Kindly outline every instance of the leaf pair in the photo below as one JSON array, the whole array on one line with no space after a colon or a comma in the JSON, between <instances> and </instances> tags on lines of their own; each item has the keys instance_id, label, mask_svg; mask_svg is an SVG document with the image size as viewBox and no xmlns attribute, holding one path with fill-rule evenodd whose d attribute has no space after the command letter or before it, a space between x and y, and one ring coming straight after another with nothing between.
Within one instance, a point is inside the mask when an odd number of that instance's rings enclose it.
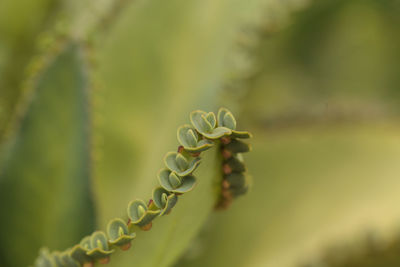
<instances>
[{"instance_id":1,"label":"leaf pair","mask_svg":"<svg viewBox=\"0 0 400 267\"><path fill-rule=\"evenodd\" d=\"M250 138L251 134L246 131L240 131L236 130L236 120L233 115L228 109L224 108L220 108L218 112L217 119L213 112L206 113L206 112L199 110L194 111L190 114L190 118L191 122L197 131L205 137L209 139L218 139L222 137L231 135L236 138Z\"/></svg>"}]
</instances>

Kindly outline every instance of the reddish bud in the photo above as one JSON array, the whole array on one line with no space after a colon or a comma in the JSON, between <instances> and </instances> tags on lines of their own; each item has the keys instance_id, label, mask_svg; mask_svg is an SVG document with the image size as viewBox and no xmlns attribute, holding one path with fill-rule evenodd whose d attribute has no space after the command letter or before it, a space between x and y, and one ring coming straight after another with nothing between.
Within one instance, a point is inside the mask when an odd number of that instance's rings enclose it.
<instances>
[{"instance_id":1,"label":"reddish bud","mask_svg":"<svg viewBox=\"0 0 400 267\"><path fill-rule=\"evenodd\" d=\"M202 152L198 152L196 153L191 153L191 156L194 157L199 157L201 153Z\"/></svg>"},{"instance_id":2,"label":"reddish bud","mask_svg":"<svg viewBox=\"0 0 400 267\"><path fill-rule=\"evenodd\" d=\"M125 244L121 246L120 245L121 250L125 251L129 249L131 247L131 243L130 242Z\"/></svg>"},{"instance_id":3,"label":"reddish bud","mask_svg":"<svg viewBox=\"0 0 400 267\"><path fill-rule=\"evenodd\" d=\"M223 136L225 137L221 137L221 139L220 137L221 143L226 145L230 143L231 142L231 138L229 137Z\"/></svg>"},{"instance_id":4,"label":"reddish bud","mask_svg":"<svg viewBox=\"0 0 400 267\"><path fill-rule=\"evenodd\" d=\"M230 185L230 184L227 180L223 180L222 183L222 188L227 189L229 189Z\"/></svg>"},{"instance_id":5,"label":"reddish bud","mask_svg":"<svg viewBox=\"0 0 400 267\"><path fill-rule=\"evenodd\" d=\"M177 151L178 153L182 153L184 151L184 147L182 145L178 147Z\"/></svg>"},{"instance_id":6,"label":"reddish bud","mask_svg":"<svg viewBox=\"0 0 400 267\"><path fill-rule=\"evenodd\" d=\"M228 174L232 173L232 169L228 164L224 164L223 167L223 172L224 174Z\"/></svg>"},{"instance_id":7,"label":"reddish bud","mask_svg":"<svg viewBox=\"0 0 400 267\"><path fill-rule=\"evenodd\" d=\"M106 257L101 259L98 261L102 264L106 264L109 263L110 259L110 257Z\"/></svg>"},{"instance_id":8,"label":"reddish bud","mask_svg":"<svg viewBox=\"0 0 400 267\"><path fill-rule=\"evenodd\" d=\"M143 231L147 231L151 229L152 227L152 222L151 222L148 224L140 227Z\"/></svg>"},{"instance_id":9,"label":"reddish bud","mask_svg":"<svg viewBox=\"0 0 400 267\"><path fill-rule=\"evenodd\" d=\"M222 155L224 159L228 159L232 157L232 152L226 149L223 149L222 151Z\"/></svg>"}]
</instances>

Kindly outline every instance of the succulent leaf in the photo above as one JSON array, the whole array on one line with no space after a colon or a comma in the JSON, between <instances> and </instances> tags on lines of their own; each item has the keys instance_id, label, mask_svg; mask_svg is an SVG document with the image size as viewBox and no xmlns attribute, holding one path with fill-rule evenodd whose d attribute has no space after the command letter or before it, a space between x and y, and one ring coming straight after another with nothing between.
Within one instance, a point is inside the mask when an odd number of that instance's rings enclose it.
<instances>
[{"instance_id":1,"label":"succulent leaf","mask_svg":"<svg viewBox=\"0 0 400 267\"><path fill-rule=\"evenodd\" d=\"M190 129L188 130L186 135L187 135L186 139L188 142L189 146L195 147L197 144L198 136L194 130L192 129Z\"/></svg>"},{"instance_id":2,"label":"succulent leaf","mask_svg":"<svg viewBox=\"0 0 400 267\"><path fill-rule=\"evenodd\" d=\"M227 160L226 159L226 164L230 167L233 172L242 172L246 171L246 168L243 162L236 157L232 157Z\"/></svg>"},{"instance_id":3,"label":"succulent leaf","mask_svg":"<svg viewBox=\"0 0 400 267\"><path fill-rule=\"evenodd\" d=\"M90 238L90 242L91 248L86 254L95 259L101 259L109 257L109 255L113 253L115 251L111 249L110 250L108 243L107 237L105 233L101 231L95 231Z\"/></svg>"},{"instance_id":4,"label":"succulent leaf","mask_svg":"<svg viewBox=\"0 0 400 267\"><path fill-rule=\"evenodd\" d=\"M236 188L241 188L246 187L246 175L243 173L232 173L230 174L225 176L225 178L229 183L231 187Z\"/></svg>"},{"instance_id":5,"label":"succulent leaf","mask_svg":"<svg viewBox=\"0 0 400 267\"><path fill-rule=\"evenodd\" d=\"M205 137L209 139L217 139L225 135L229 135L231 134L231 130L225 127L219 127L215 128L216 124L216 121L215 114L211 112L209 113L199 110L195 110L197 111L193 111L190 115L190 118L191 122L197 131L203 135Z\"/></svg>"},{"instance_id":6,"label":"succulent leaf","mask_svg":"<svg viewBox=\"0 0 400 267\"><path fill-rule=\"evenodd\" d=\"M57 267L64 267L64 265L63 261L61 257L61 253L59 251L55 251L51 253L51 255L54 261L54 266Z\"/></svg>"},{"instance_id":7,"label":"succulent leaf","mask_svg":"<svg viewBox=\"0 0 400 267\"><path fill-rule=\"evenodd\" d=\"M189 165L188 161L181 153L177 153L176 158L176 164L178 168L182 171L186 170L187 169Z\"/></svg>"},{"instance_id":8,"label":"succulent leaf","mask_svg":"<svg viewBox=\"0 0 400 267\"><path fill-rule=\"evenodd\" d=\"M136 233L129 233L129 230L127 225L123 220L119 218L114 218L116 219L111 220L108 225L107 228L107 233L109 237L109 243L112 245L121 246L125 245L129 243L136 237Z\"/></svg>"},{"instance_id":9,"label":"succulent leaf","mask_svg":"<svg viewBox=\"0 0 400 267\"><path fill-rule=\"evenodd\" d=\"M69 251L67 251L63 253L62 252L61 257L62 261L64 265L62 266L67 267L79 267L81 266L80 263L75 260L70 256Z\"/></svg>"},{"instance_id":10,"label":"succulent leaf","mask_svg":"<svg viewBox=\"0 0 400 267\"><path fill-rule=\"evenodd\" d=\"M209 112L208 114L207 112L206 118L208 122L209 122L213 129L214 128L216 127L216 117L214 113L213 112Z\"/></svg>"},{"instance_id":11,"label":"succulent leaf","mask_svg":"<svg viewBox=\"0 0 400 267\"><path fill-rule=\"evenodd\" d=\"M184 176L188 175L194 171L200 163L201 159L199 158L195 158L193 159L189 162L187 158L184 157L181 153L173 152L168 152L165 157L164 160L166 167L180 176Z\"/></svg>"},{"instance_id":12,"label":"succulent leaf","mask_svg":"<svg viewBox=\"0 0 400 267\"><path fill-rule=\"evenodd\" d=\"M68 253L69 256L76 261L82 264L90 262L92 262L92 258L87 255L87 252L91 249L90 240L90 236L86 236L88 237L83 238L80 244L74 246Z\"/></svg>"},{"instance_id":13,"label":"succulent leaf","mask_svg":"<svg viewBox=\"0 0 400 267\"><path fill-rule=\"evenodd\" d=\"M196 131L191 125L186 124L184 125L179 127L177 132L177 136L179 143L183 146L186 151L193 153L201 152L206 150L213 146L213 142L209 140L205 139L199 140L199 137Z\"/></svg>"},{"instance_id":14,"label":"succulent leaf","mask_svg":"<svg viewBox=\"0 0 400 267\"><path fill-rule=\"evenodd\" d=\"M173 193L168 192L168 191L161 187L159 187L153 190L153 199L156 206L161 209L160 217L161 216L169 213L174 206L176 205L178 197Z\"/></svg>"},{"instance_id":15,"label":"succulent leaf","mask_svg":"<svg viewBox=\"0 0 400 267\"><path fill-rule=\"evenodd\" d=\"M206 133L202 134L207 138L212 139L218 139L224 136L229 135L233 132L229 129L225 127L217 127L211 132L213 133Z\"/></svg>"},{"instance_id":16,"label":"succulent leaf","mask_svg":"<svg viewBox=\"0 0 400 267\"><path fill-rule=\"evenodd\" d=\"M230 143L226 145L225 144L225 149L226 149L232 152L233 153L245 153L251 151L251 146L248 144L240 140L236 139L232 139Z\"/></svg>"},{"instance_id":17,"label":"succulent leaf","mask_svg":"<svg viewBox=\"0 0 400 267\"><path fill-rule=\"evenodd\" d=\"M91 237L89 236L84 237L81 241L80 244L80 245L83 249L88 250L90 250L92 248L90 240Z\"/></svg>"},{"instance_id":18,"label":"succulent leaf","mask_svg":"<svg viewBox=\"0 0 400 267\"><path fill-rule=\"evenodd\" d=\"M158 178L160 183L163 188L170 192L177 193L185 193L191 191L194 187L196 183L196 179L195 177L190 175L182 177L177 176L180 180L181 184L177 187L173 186L175 185L170 182L170 177L174 177L177 175L176 174L167 169L163 169L158 173Z\"/></svg>"},{"instance_id":19,"label":"succulent leaf","mask_svg":"<svg viewBox=\"0 0 400 267\"><path fill-rule=\"evenodd\" d=\"M39 253L39 257L36 259L35 263L35 267L53 267L55 266L55 262L48 249L46 248L42 248Z\"/></svg>"},{"instance_id":20,"label":"succulent leaf","mask_svg":"<svg viewBox=\"0 0 400 267\"><path fill-rule=\"evenodd\" d=\"M251 136L250 132L244 131L237 131L236 128L236 120L231 112L226 108L223 108L223 107L219 109L217 117L218 117L218 126L220 127L224 127L229 128L232 132L232 136L238 138L250 138Z\"/></svg>"},{"instance_id":21,"label":"succulent leaf","mask_svg":"<svg viewBox=\"0 0 400 267\"><path fill-rule=\"evenodd\" d=\"M169 177L168 181L169 181L171 185L174 189L179 187L182 183L181 179L178 175L177 176L175 172L171 172L169 175Z\"/></svg>"},{"instance_id":22,"label":"succulent leaf","mask_svg":"<svg viewBox=\"0 0 400 267\"><path fill-rule=\"evenodd\" d=\"M223 120L223 125L228 128L234 130L236 129L236 121L232 113L229 112L225 114Z\"/></svg>"},{"instance_id":23,"label":"succulent leaf","mask_svg":"<svg viewBox=\"0 0 400 267\"><path fill-rule=\"evenodd\" d=\"M131 201L128 205L128 216L131 220L131 224L136 225L143 227L151 223L153 219L159 215L160 211L161 210L152 210L148 209L146 203L142 200L133 200L135 201Z\"/></svg>"},{"instance_id":24,"label":"succulent leaf","mask_svg":"<svg viewBox=\"0 0 400 267\"><path fill-rule=\"evenodd\" d=\"M234 187L230 189L232 193L233 197L237 197L245 194L248 192L249 187L250 186L246 185L242 187Z\"/></svg>"},{"instance_id":25,"label":"succulent leaf","mask_svg":"<svg viewBox=\"0 0 400 267\"><path fill-rule=\"evenodd\" d=\"M161 203L164 207L166 204L168 199L168 195L165 193L164 192L161 196Z\"/></svg>"},{"instance_id":26,"label":"succulent leaf","mask_svg":"<svg viewBox=\"0 0 400 267\"><path fill-rule=\"evenodd\" d=\"M200 133L207 132L211 132L213 128L209 121L207 120L206 115L207 115L206 112L200 110L196 110L196 111L191 112L190 117L191 122L198 132L199 131Z\"/></svg>"}]
</instances>

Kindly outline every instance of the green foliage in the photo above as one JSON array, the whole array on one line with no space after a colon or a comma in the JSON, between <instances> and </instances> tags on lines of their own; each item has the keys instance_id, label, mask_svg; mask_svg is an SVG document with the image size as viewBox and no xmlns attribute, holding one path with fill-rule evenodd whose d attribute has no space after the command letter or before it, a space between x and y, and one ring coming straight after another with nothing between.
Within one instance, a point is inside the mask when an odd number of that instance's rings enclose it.
<instances>
[{"instance_id":1,"label":"green foliage","mask_svg":"<svg viewBox=\"0 0 400 267\"><path fill-rule=\"evenodd\" d=\"M184 149L190 153L196 153L204 151L212 147L213 144L212 141L205 139L199 139L199 136L194 128L190 125L185 124L181 126L178 130L177 137L179 142L184 148Z\"/></svg>"},{"instance_id":2,"label":"green foliage","mask_svg":"<svg viewBox=\"0 0 400 267\"><path fill-rule=\"evenodd\" d=\"M236 121L233 115L230 111L225 108L221 108L218 113L218 126L221 127L225 127L231 130L233 137L240 138L250 138L251 136L249 132L236 130Z\"/></svg>"},{"instance_id":3,"label":"green foliage","mask_svg":"<svg viewBox=\"0 0 400 267\"><path fill-rule=\"evenodd\" d=\"M188 159L188 156L184 156L182 153L172 152L168 152L164 158L164 161L166 166L170 171L175 173L180 176L185 176L193 172L198 165L199 165L201 161L200 158L196 157L192 159Z\"/></svg>"},{"instance_id":4,"label":"green foliage","mask_svg":"<svg viewBox=\"0 0 400 267\"><path fill-rule=\"evenodd\" d=\"M176 194L168 191L163 188L159 187L160 188L155 188L153 191L153 200L155 205L161 210L160 215L167 215L176 204L178 199Z\"/></svg>"},{"instance_id":5,"label":"green foliage","mask_svg":"<svg viewBox=\"0 0 400 267\"><path fill-rule=\"evenodd\" d=\"M164 169L159 172L158 177L160 183L163 188L169 191L176 193L184 193L188 192L192 190L196 184L196 179L194 176L190 175L184 176L186 177L181 177L174 172L167 169Z\"/></svg>"},{"instance_id":6,"label":"green foliage","mask_svg":"<svg viewBox=\"0 0 400 267\"><path fill-rule=\"evenodd\" d=\"M190 118L191 122L197 131L209 139L218 139L226 135L230 135L232 133L231 132L228 128L224 127L216 127L217 120L215 114L211 112L207 113L203 111L197 110L198 111L194 111L190 114Z\"/></svg>"},{"instance_id":7,"label":"green foliage","mask_svg":"<svg viewBox=\"0 0 400 267\"><path fill-rule=\"evenodd\" d=\"M141 200L134 200L128 204L128 216L130 220L130 224L137 225L144 229L150 225L151 228L151 222L159 215L160 211L161 210L150 210L145 202Z\"/></svg>"},{"instance_id":8,"label":"green foliage","mask_svg":"<svg viewBox=\"0 0 400 267\"><path fill-rule=\"evenodd\" d=\"M0 202L9 204L1 206L1 212L7 216L0 221L1 228L7 230L0 240L1 256L7 266L26 266L33 261L38 248L44 244L55 249L62 249L79 241L81 237L93 230L95 224L94 209L89 180L89 134L87 130L89 122L87 91L88 83L85 67L79 46L73 43L68 43L63 46L61 53L50 62L47 69L43 70L33 82L30 91L30 95L25 104L26 108L15 129L15 134L2 148L2 156L0 176ZM24 257L17 257L20 251L24 251ZM59 103L53 99L63 99Z\"/></svg>"},{"instance_id":9,"label":"green foliage","mask_svg":"<svg viewBox=\"0 0 400 267\"><path fill-rule=\"evenodd\" d=\"M89 250L86 254L93 260L99 260L99 262L103 263L107 263L109 260L109 255L113 253L115 251L110 249L108 243L108 239L105 233L100 231L96 231L91 235L90 240Z\"/></svg>"},{"instance_id":10,"label":"green foliage","mask_svg":"<svg viewBox=\"0 0 400 267\"><path fill-rule=\"evenodd\" d=\"M127 209L128 222L125 222L121 219L114 219L109 222L107 226L107 235L101 231L96 231L90 236L83 238L79 244L63 252L66 256L65 259L58 257L58 252L54 252L50 255L45 249L39 256L35 263L35 267L42 267L50 265L51 267L68 266L69 262L73 264L79 263L83 265L91 265L96 262L105 263L109 263L110 255L115 252L110 246L118 246L123 250L129 249L131 245L131 240L135 238L134 227L137 226L142 230L147 231L152 228L153 222L157 217L169 214L177 202L179 196L192 190L197 180L191 175L199 165L200 159L198 153L192 156L180 146L177 153L171 152L167 152L164 162L167 168L160 171L159 176L159 180L162 187L153 188L153 197L148 204L139 199L129 202ZM241 159L239 154L235 153L228 158L225 165L229 165L230 169L228 175L229 179L222 180L230 184L222 189L222 198L226 199L228 192L230 201L235 197L247 191L247 184L244 175L241 175L245 170L244 164ZM215 140L214 142L221 145L221 150L223 150L223 143L230 143L232 137L225 137L220 140ZM215 117L214 112L207 115ZM216 121L212 124L215 129ZM57 262L52 260L57 258ZM234 180L238 177L239 181Z\"/></svg>"},{"instance_id":11,"label":"green foliage","mask_svg":"<svg viewBox=\"0 0 400 267\"><path fill-rule=\"evenodd\" d=\"M128 227L122 219L118 218L117 219L111 220L107 226L107 231L108 235L110 238L109 243L112 245L118 246L122 249L124 250L129 248L132 240L136 237L136 233L129 233L129 231Z\"/></svg>"},{"instance_id":12,"label":"green foliage","mask_svg":"<svg viewBox=\"0 0 400 267\"><path fill-rule=\"evenodd\" d=\"M224 59L234 37L229 33L242 24L243 16L257 0L244 4L240 1L209 1L202 4L204 8L198 8L199 3L179 0L136 3L129 1L9 1L1 1L0 84L0 135L7 130L9 141L2 143L0 179L1 200L10 204L1 207L1 212L8 215L0 224L10 230L2 234L0 245L0 265L23 267L32 262L39 247L46 245L53 249L64 249L73 245L83 236L105 225L111 218L122 217L125 205L133 197L146 198L157 183L154 171L161 168L161 160L156 158L173 148L174 129L184 121L188 112L194 108L214 109L218 101L218 88L224 72ZM133 260L139 266L164 266L172 263L184 250L212 210L218 196L214 184L220 175L221 158L216 150L208 149L208 159L203 160L204 170L199 170L202 180L193 195L184 197L188 203L176 208L176 213L163 219L145 241L137 245L135 254L121 257L112 264L122 267ZM201 139L193 152L197 153L211 147L212 142ZM47 80L45 93L36 94L37 81ZM18 37L9 42L4 29ZM22 213L32 218L29 226L23 223L26 219ZM74 253L86 253L85 249L75 247ZM74 53L67 49L69 43L74 43ZM31 108L31 104L41 110L40 115ZM77 73L82 75L82 81L74 83L77 78ZM42 55L35 55L38 45ZM75 99L67 93L76 93ZM82 96L75 92L82 89ZM156 257L148 257L151 251ZM179 227L180 235L175 234ZM29 71L27 80L25 70ZM23 250L24 258L19 256Z\"/></svg>"},{"instance_id":13,"label":"green foliage","mask_svg":"<svg viewBox=\"0 0 400 267\"><path fill-rule=\"evenodd\" d=\"M24 70L31 60L37 50L36 39L39 38L41 31L46 28L49 22L53 22L52 13L56 11L59 1L57 0L39 0L34 2L27 0L14 1L12 0L2 0L0 4L0 80L0 143L4 140L8 124L12 123L12 119L15 114L20 98L23 97L24 92L22 84L26 74Z\"/></svg>"}]
</instances>

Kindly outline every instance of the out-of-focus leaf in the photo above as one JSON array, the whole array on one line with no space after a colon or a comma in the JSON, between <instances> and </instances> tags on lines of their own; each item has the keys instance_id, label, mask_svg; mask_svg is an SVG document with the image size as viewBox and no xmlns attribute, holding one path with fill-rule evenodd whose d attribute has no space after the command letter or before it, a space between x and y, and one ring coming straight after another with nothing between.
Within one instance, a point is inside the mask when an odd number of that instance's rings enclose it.
<instances>
[{"instance_id":1,"label":"out-of-focus leaf","mask_svg":"<svg viewBox=\"0 0 400 267\"><path fill-rule=\"evenodd\" d=\"M3 148L0 175L0 193L1 211L0 229L0 263L9 266L26 266L32 263L41 246L47 246L51 249L64 249L78 242L86 234L90 233L94 228L94 209L89 188L89 170L88 107L87 94L88 84L85 67L77 45L68 45L39 76L36 84L31 88L33 92L25 113L15 134Z\"/></svg>"},{"instance_id":2,"label":"out-of-focus leaf","mask_svg":"<svg viewBox=\"0 0 400 267\"><path fill-rule=\"evenodd\" d=\"M59 0L39 0L35 1L25 0L2 0L0 3L0 95L0 142L5 130L4 129L9 122L15 109L16 104L21 94L21 83L25 75L26 66L33 54L36 48L36 39L40 32L44 30L46 22L48 21Z\"/></svg>"}]
</instances>

